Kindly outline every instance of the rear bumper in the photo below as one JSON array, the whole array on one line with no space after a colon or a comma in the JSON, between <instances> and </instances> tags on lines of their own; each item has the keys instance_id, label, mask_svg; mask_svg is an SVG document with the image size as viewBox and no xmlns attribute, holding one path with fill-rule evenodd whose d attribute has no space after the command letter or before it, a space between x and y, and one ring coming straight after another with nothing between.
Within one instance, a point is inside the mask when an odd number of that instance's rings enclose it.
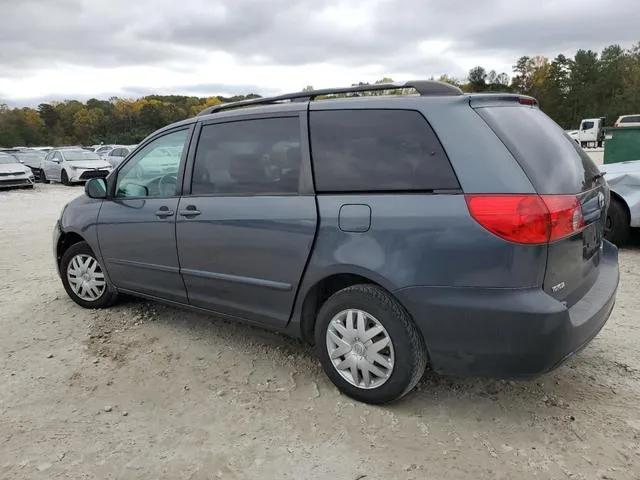
<instances>
[{"instance_id":1,"label":"rear bumper","mask_svg":"<svg viewBox=\"0 0 640 480\"><path fill-rule=\"evenodd\" d=\"M444 374L508 377L535 376L552 370L589 343L605 324L613 309L619 278L617 249L609 242L605 242L597 280L583 298L570 308L538 289L525 290L429 287L410 287L393 292L409 311L424 335L433 369Z\"/></svg>"}]
</instances>

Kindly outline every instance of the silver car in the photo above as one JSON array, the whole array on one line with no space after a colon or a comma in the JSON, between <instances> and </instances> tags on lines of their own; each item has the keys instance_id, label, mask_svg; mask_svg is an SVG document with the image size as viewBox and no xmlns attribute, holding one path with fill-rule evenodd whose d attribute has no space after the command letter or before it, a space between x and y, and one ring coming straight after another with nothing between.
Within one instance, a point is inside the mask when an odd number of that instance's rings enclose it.
<instances>
[{"instance_id":1,"label":"silver car","mask_svg":"<svg viewBox=\"0 0 640 480\"><path fill-rule=\"evenodd\" d=\"M33 188L34 184L34 175L30 168L24 165L12 155L0 152L0 188L19 187L24 187Z\"/></svg>"},{"instance_id":2,"label":"silver car","mask_svg":"<svg viewBox=\"0 0 640 480\"><path fill-rule=\"evenodd\" d=\"M72 148L68 149L58 149L52 150L42 162L42 179L44 182L55 181L60 182L66 185L83 182L91 178L100 177L105 177L112 171L113 167L107 162L101 159L99 155L93 152L78 148Z\"/></svg>"},{"instance_id":3,"label":"silver car","mask_svg":"<svg viewBox=\"0 0 640 480\"><path fill-rule=\"evenodd\" d=\"M46 157L46 153L33 149L21 149L19 150L13 149L4 150L4 153L11 155L21 163L31 169L37 181L41 180L41 168L42 160Z\"/></svg>"},{"instance_id":4,"label":"silver car","mask_svg":"<svg viewBox=\"0 0 640 480\"><path fill-rule=\"evenodd\" d=\"M101 154L102 159L106 161L115 168L135 149L136 145L130 146L118 146Z\"/></svg>"}]
</instances>

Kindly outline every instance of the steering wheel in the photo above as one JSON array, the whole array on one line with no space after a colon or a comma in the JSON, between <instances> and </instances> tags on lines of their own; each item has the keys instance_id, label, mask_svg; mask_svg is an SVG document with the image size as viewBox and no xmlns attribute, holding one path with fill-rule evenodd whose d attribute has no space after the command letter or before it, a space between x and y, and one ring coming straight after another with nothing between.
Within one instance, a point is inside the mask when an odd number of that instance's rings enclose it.
<instances>
[{"instance_id":1,"label":"steering wheel","mask_svg":"<svg viewBox=\"0 0 640 480\"><path fill-rule=\"evenodd\" d=\"M161 177L158 181L158 188L160 195L165 196L171 196L175 194L177 186L177 175L172 173L171 174L167 174Z\"/></svg>"}]
</instances>

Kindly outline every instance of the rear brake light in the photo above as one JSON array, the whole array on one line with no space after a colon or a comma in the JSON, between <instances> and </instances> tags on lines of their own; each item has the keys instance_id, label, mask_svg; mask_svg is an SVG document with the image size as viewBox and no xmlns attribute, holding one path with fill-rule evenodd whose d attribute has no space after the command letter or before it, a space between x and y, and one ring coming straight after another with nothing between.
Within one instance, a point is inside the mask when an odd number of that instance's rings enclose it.
<instances>
[{"instance_id":1,"label":"rear brake light","mask_svg":"<svg viewBox=\"0 0 640 480\"><path fill-rule=\"evenodd\" d=\"M489 231L502 238L516 243L529 244L541 244L557 240L578 233L584 226L584 218L579 199L575 196L565 195L537 195L465 195L466 201L471 215L478 223Z\"/></svg>"},{"instance_id":2,"label":"rear brake light","mask_svg":"<svg viewBox=\"0 0 640 480\"><path fill-rule=\"evenodd\" d=\"M529 97L519 97L519 103L523 105L537 105L537 101L535 98Z\"/></svg>"}]
</instances>

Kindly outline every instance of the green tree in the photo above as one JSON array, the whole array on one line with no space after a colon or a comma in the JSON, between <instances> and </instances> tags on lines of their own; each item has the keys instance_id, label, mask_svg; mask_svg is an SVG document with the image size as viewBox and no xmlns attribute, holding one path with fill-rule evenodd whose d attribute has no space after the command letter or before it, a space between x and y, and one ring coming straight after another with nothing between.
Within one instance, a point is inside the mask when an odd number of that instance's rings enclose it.
<instances>
[{"instance_id":1,"label":"green tree","mask_svg":"<svg viewBox=\"0 0 640 480\"><path fill-rule=\"evenodd\" d=\"M469 71L468 78L469 83L472 92L481 92L487 90L487 79L488 75L484 67L480 66L476 66Z\"/></svg>"}]
</instances>

